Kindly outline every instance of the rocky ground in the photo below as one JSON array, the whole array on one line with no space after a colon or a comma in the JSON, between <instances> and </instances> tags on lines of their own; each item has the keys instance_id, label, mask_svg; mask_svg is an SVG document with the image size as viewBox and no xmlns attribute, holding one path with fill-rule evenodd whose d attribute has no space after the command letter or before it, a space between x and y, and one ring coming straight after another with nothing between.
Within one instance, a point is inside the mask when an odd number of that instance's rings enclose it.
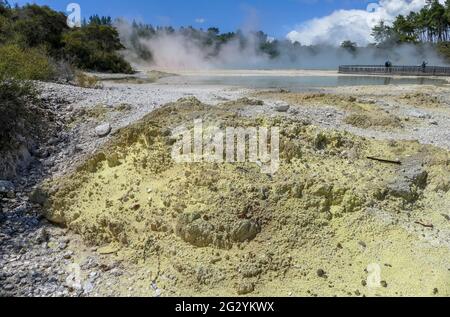
<instances>
[{"instance_id":1,"label":"rocky ground","mask_svg":"<svg viewBox=\"0 0 450 317\"><path fill-rule=\"evenodd\" d=\"M29 197L33 187L50 175L60 175L72 170L84 158L103 144L119 129L137 120L165 103L187 96L195 96L200 99L213 104L224 100L236 98L244 94L244 90L219 87L200 87L196 88L140 85L105 84L102 89L90 89L50 83L41 83L42 97L48 104L49 109L56 114L60 125L69 125L68 129L58 132L37 150L28 169L13 182L0 181L0 296L75 296L93 294L92 283L99 278L100 272L109 271L114 276L122 275L117 263L102 263L94 248L85 247L77 236L62 228L52 225L42 217L39 204L32 204ZM79 285L75 282L74 273L70 266L73 262L74 253L71 249L83 250L84 265L82 264L80 273L89 275L87 284Z\"/></svg>"},{"instance_id":2,"label":"rocky ground","mask_svg":"<svg viewBox=\"0 0 450 317\"><path fill-rule=\"evenodd\" d=\"M254 117L263 114L270 116L284 116L308 122L328 130L346 130L354 134L374 139L403 140L418 140L424 144L431 144L446 150L450 150L450 99L447 87L389 86L380 91L379 87L324 89L323 92L337 97L330 98L319 95L307 96L282 92L256 92L243 89L207 86L197 87L148 84L136 84L104 83L103 89L88 89L65 85L41 83L42 97L46 99L60 122L67 128L58 132L35 152L33 161L25 174L12 182L0 181L0 296L70 296L127 295L160 296L162 291L156 282L149 282L144 278L140 281L134 280L133 265L114 255L117 251L86 244L80 236L50 223L42 215L38 194L30 195L35 187L48 177L64 175L72 171L88 156L92 154L120 130L161 106L184 97L194 96L206 104L215 105L247 96L265 101L262 105L240 106L236 109L244 116ZM361 126L358 120L346 120L350 115L363 116L364 122L381 116L396 117L393 121L382 122L375 120L371 126ZM158 269L154 267L144 268L140 266L134 269L140 272L139 276L158 276ZM447 241L448 237L446 232L439 241ZM122 287L116 289L115 285L120 282Z\"/></svg>"}]
</instances>

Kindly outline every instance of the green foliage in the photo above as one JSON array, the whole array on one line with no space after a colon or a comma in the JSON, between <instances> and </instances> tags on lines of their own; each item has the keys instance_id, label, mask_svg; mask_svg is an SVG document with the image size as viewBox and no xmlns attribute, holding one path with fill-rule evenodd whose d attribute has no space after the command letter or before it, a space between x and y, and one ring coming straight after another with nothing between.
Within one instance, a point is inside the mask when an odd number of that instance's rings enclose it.
<instances>
[{"instance_id":1,"label":"green foliage","mask_svg":"<svg viewBox=\"0 0 450 317\"><path fill-rule=\"evenodd\" d=\"M59 56L62 48L62 34L69 29L66 22L66 17L63 13L59 13L46 6L31 5L27 5L20 8L13 9L14 30L18 35L19 33L22 44L31 47L36 47L45 46L53 56Z\"/></svg>"},{"instance_id":2,"label":"green foliage","mask_svg":"<svg viewBox=\"0 0 450 317\"><path fill-rule=\"evenodd\" d=\"M354 42L348 40L341 43L341 48L342 48L351 53L353 53L352 54L357 52L357 44Z\"/></svg>"},{"instance_id":3,"label":"green foliage","mask_svg":"<svg viewBox=\"0 0 450 317\"><path fill-rule=\"evenodd\" d=\"M450 0L446 0L445 4L441 4L439 0L427 0L427 5L418 12L411 12L408 16L399 15L391 26L382 21L372 29L372 34L378 47L384 48L388 48L401 43L411 43L419 46L424 43L436 47L438 52L450 63Z\"/></svg>"},{"instance_id":4,"label":"green foliage","mask_svg":"<svg viewBox=\"0 0 450 317\"><path fill-rule=\"evenodd\" d=\"M379 46L387 46L402 43L422 43L426 42L433 43L440 43L450 41L450 0L446 1L445 5L441 4L438 0L428 0L426 6L418 12L412 12L407 16L399 15L391 26L382 21L374 27L372 35Z\"/></svg>"},{"instance_id":5,"label":"green foliage","mask_svg":"<svg viewBox=\"0 0 450 317\"><path fill-rule=\"evenodd\" d=\"M14 44L8 45L0 46L0 78L12 78L26 80L48 80L53 77L55 71L44 49L40 48L28 48L24 49Z\"/></svg>"},{"instance_id":6,"label":"green foliage","mask_svg":"<svg viewBox=\"0 0 450 317\"><path fill-rule=\"evenodd\" d=\"M10 5L8 1L6 0L0 0L0 14L2 14L7 11L10 7Z\"/></svg>"},{"instance_id":7,"label":"green foliage","mask_svg":"<svg viewBox=\"0 0 450 317\"><path fill-rule=\"evenodd\" d=\"M119 35L116 29L112 26L93 23L95 24L89 24L80 28L72 30L63 35L64 51L65 55L69 57L76 66L82 69L89 70L112 72L116 73L120 72L125 73L130 73L133 71L130 65L116 52L124 48L120 41Z\"/></svg>"},{"instance_id":8,"label":"green foliage","mask_svg":"<svg viewBox=\"0 0 450 317\"><path fill-rule=\"evenodd\" d=\"M380 21L372 30L372 36L375 40L377 44L381 46L386 44L390 45L393 38L393 32L391 27L387 25L384 21Z\"/></svg>"},{"instance_id":9,"label":"green foliage","mask_svg":"<svg viewBox=\"0 0 450 317\"><path fill-rule=\"evenodd\" d=\"M2 59L1 63L2 67L1 71L17 78L36 79L47 79L49 67L45 66L43 52L47 51L51 58L57 60L68 60L77 67L88 70L131 73L133 68L116 52L124 48L120 41L117 30L112 26L112 19L108 17L91 16L89 23L84 25L80 28L70 29L67 25L66 17L63 13L57 12L46 6L32 5L18 6L11 8L5 4L0 6L0 46L7 45L1 52L9 59ZM29 63L23 58L24 53L31 53ZM18 66L22 61L24 66L22 71ZM18 56L14 58L12 51L18 52ZM12 61L12 65L8 66L6 61ZM31 62L36 63L36 67L32 67Z\"/></svg>"},{"instance_id":10,"label":"green foliage","mask_svg":"<svg viewBox=\"0 0 450 317\"><path fill-rule=\"evenodd\" d=\"M98 15L92 15L89 20L89 24L101 25L105 25L112 26L112 19L111 17L107 17L103 16L101 17Z\"/></svg>"},{"instance_id":11,"label":"green foliage","mask_svg":"<svg viewBox=\"0 0 450 317\"><path fill-rule=\"evenodd\" d=\"M21 82L14 80L0 79L0 133L0 151L13 144L18 134L23 135L30 133L33 125L33 118L36 113L31 109L30 105L36 101L36 92L33 85L28 82Z\"/></svg>"},{"instance_id":12,"label":"green foliage","mask_svg":"<svg viewBox=\"0 0 450 317\"><path fill-rule=\"evenodd\" d=\"M0 15L0 44L8 42L12 37L13 39L14 34L11 21L8 17L1 14Z\"/></svg>"}]
</instances>

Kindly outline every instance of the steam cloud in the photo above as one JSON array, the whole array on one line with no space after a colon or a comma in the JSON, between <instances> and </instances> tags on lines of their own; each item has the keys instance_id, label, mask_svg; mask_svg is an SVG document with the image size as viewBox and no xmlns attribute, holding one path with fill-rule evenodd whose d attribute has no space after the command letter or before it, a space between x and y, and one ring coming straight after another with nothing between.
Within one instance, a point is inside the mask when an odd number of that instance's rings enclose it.
<instances>
[{"instance_id":1,"label":"steam cloud","mask_svg":"<svg viewBox=\"0 0 450 317\"><path fill-rule=\"evenodd\" d=\"M394 19L398 15L421 9L425 4L425 0L380 0L378 4L373 7L373 12L358 10L338 11L327 17L310 21L306 23L297 30L288 34L287 39L278 42L277 49L279 53L276 58L272 58L260 49L260 39L250 29L244 30L245 46L236 38L220 46L219 50L213 46L205 46L203 42L179 32L170 33L161 31L151 38L138 38L139 45L152 53L152 61L151 65L143 61L133 49L126 50L127 58L137 66L151 66L155 68L177 70L220 69L334 69L343 64L384 64L386 60L390 60L396 65L419 65L425 60L432 64L439 65L446 64L436 53L434 49L425 45L421 47L406 44L387 49L381 49L369 46L359 48L355 53L338 47L341 42L350 39L366 46L371 41L370 36L371 28L382 19L388 21ZM131 48L132 25L121 19L116 25L126 46ZM268 37L266 42L271 43L273 38ZM303 45L293 45L297 41Z\"/></svg>"}]
</instances>

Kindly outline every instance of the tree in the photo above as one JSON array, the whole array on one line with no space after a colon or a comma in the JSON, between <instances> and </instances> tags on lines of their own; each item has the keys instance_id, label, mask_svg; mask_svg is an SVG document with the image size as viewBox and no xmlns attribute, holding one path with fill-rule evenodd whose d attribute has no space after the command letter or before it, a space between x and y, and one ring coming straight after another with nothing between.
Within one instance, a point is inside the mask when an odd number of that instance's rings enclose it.
<instances>
[{"instance_id":1,"label":"tree","mask_svg":"<svg viewBox=\"0 0 450 317\"><path fill-rule=\"evenodd\" d=\"M89 18L89 24L103 25L112 26L112 18L108 16L104 16L100 17L99 15L94 15Z\"/></svg>"},{"instance_id":2,"label":"tree","mask_svg":"<svg viewBox=\"0 0 450 317\"><path fill-rule=\"evenodd\" d=\"M386 45L392 42L394 37L392 28L389 26L382 20L374 27L371 34L378 46Z\"/></svg>"},{"instance_id":3,"label":"tree","mask_svg":"<svg viewBox=\"0 0 450 317\"><path fill-rule=\"evenodd\" d=\"M349 52L353 54L356 53L357 49L357 45L356 43L349 40L347 40L341 43L341 48L342 48Z\"/></svg>"},{"instance_id":4,"label":"tree","mask_svg":"<svg viewBox=\"0 0 450 317\"><path fill-rule=\"evenodd\" d=\"M445 5L445 14L447 21L447 26L450 26L450 0L446 0Z\"/></svg>"},{"instance_id":5,"label":"tree","mask_svg":"<svg viewBox=\"0 0 450 317\"><path fill-rule=\"evenodd\" d=\"M64 14L55 11L46 6L31 5L27 5L23 7L13 10L14 30L20 37L20 40L24 46L33 47L45 46L53 56L58 56L62 48L62 34L70 29L69 28L66 22L67 18Z\"/></svg>"},{"instance_id":6,"label":"tree","mask_svg":"<svg viewBox=\"0 0 450 317\"><path fill-rule=\"evenodd\" d=\"M448 22L446 16L446 10L444 6L440 4L439 0L433 0L430 5L428 9L428 23L432 33L432 42L441 42L447 40L448 28Z\"/></svg>"},{"instance_id":7,"label":"tree","mask_svg":"<svg viewBox=\"0 0 450 317\"><path fill-rule=\"evenodd\" d=\"M11 7L8 1L6 0L0 0L0 11L3 8L7 8L7 9L11 8Z\"/></svg>"},{"instance_id":8,"label":"tree","mask_svg":"<svg viewBox=\"0 0 450 317\"><path fill-rule=\"evenodd\" d=\"M416 43L418 40L416 35L416 31L415 26L413 21L415 18L414 14L411 13L406 19L403 15L399 15L394 22L391 30L397 43Z\"/></svg>"},{"instance_id":9,"label":"tree","mask_svg":"<svg viewBox=\"0 0 450 317\"><path fill-rule=\"evenodd\" d=\"M125 48L121 43L118 32L115 28L111 26L92 23L65 33L63 37L64 49L65 54L78 68L100 71L104 71L118 73L131 73L132 69L129 63L124 60L121 56L116 53L117 51Z\"/></svg>"},{"instance_id":10,"label":"tree","mask_svg":"<svg viewBox=\"0 0 450 317\"><path fill-rule=\"evenodd\" d=\"M446 0L445 5L441 4L439 0L427 0L425 7L418 12L412 12L407 16L399 15L395 20L391 26L386 25L383 21L373 28L373 35L378 45L383 45L397 43L418 43L422 42L433 43L442 43L450 40L450 0Z\"/></svg>"},{"instance_id":11,"label":"tree","mask_svg":"<svg viewBox=\"0 0 450 317\"><path fill-rule=\"evenodd\" d=\"M208 28L207 32L212 35L217 36L221 33L220 32L219 28L215 27L211 27L209 28Z\"/></svg>"}]
</instances>

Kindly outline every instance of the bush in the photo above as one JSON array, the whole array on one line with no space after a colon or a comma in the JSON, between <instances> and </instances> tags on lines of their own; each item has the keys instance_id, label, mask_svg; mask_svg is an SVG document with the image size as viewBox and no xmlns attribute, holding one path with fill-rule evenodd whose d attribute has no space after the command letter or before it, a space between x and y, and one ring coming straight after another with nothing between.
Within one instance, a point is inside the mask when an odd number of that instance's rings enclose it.
<instances>
[{"instance_id":1,"label":"bush","mask_svg":"<svg viewBox=\"0 0 450 317\"><path fill-rule=\"evenodd\" d=\"M14 33L12 27L12 23L9 17L0 14L0 44L5 43L9 41L14 38Z\"/></svg>"},{"instance_id":2,"label":"bush","mask_svg":"<svg viewBox=\"0 0 450 317\"><path fill-rule=\"evenodd\" d=\"M54 69L44 49L36 48L28 48L24 49L16 45L12 44L8 45L0 46L0 78L12 78L26 80L50 80L54 74Z\"/></svg>"},{"instance_id":3,"label":"bush","mask_svg":"<svg viewBox=\"0 0 450 317\"><path fill-rule=\"evenodd\" d=\"M0 79L0 151L3 150L9 146L13 145L18 135L27 135L33 128L33 118L37 113L30 108L31 104L36 102L36 92L33 85L28 82L21 82L14 80Z\"/></svg>"},{"instance_id":4,"label":"bush","mask_svg":"<svg viewBox=\"0 0 450 317\"><path fill-rule=\"evenodd\" d=\"M93 89L101 88L102 86L97 77L93 76L90 76L82 72L77 72L75 75L75 80L77 85L84 88L95 88Z\"/></svg>"},{"instance_id":5,"label":"bush","mask_svg":"<svg viewBox=\"0 0 450 317\"><path fill-rule=\"evenodd\" d=\"M90 24L68 32L63 36L64 52L75 65L81 69L88 70L100 71L118 73L133 73L131 65L127 62L116 51L124 48L120 41L118 32L114 27L107 25Z\"/></svg>"},{"instance_id":6,"label":"bush","mask_svg":"<svg viewBox=\"0 0 450 317\"><path fill-rule=\"evenodd\" d=\"M53 57L57 58L61 57L61 51L63 46L62 41L62 34L69 29L66 22L67 18L64 14L53 10L47 6L31 5L27 5L13 10L14 30L19 36L20 43L29 47L38 47L45 46Z\"/></svg>"},{"instance_id":7,"label":"bush","mask_svg":"<svg viewBox=\"0 0 450 317\"><path fill-rule=\"evenodd\" d=\"M75 71L72 65L68 62L62 59L61 60L53 61L52 66L55 71L54 78L55 81L61 83L68 83L74 80L75 76Z\"/></svg>"},{"instance_id":8,"label":"bush","mask_svg":"<svg viewBox=\"0 0 450 317\"><path fill-rule=\"evenodd\" d=\"M71 29L67 26L66 17L63 12L57 12L46 6L33 5L17 6L13 8L1 5L2 1L0 0L0 45L9 45L2 49L1 63L3 68L3 72L14 77L29 79L47 79L47 74L42 74L30 65L34 63L45 73L45 69L50 70L45 66L50 58L43 58L47 53L52 59L60 61L64 59L80 69L116 73L133 73L132 66L117 52L125 47L121 43L117 29L111 25L111 18L101 18L97 16L92 18L90 23L80 28ZM31 58L29 63L25 66L26 70L19 70L18 66L23 60L24 54L28 54ZM58 69L67 74L68 67ZM19 47L27 49L20 51ZM3 56L7 56L9 63ZM61 64L54 63L55 67ZM18 56L14 57L16 52ZM11 62L11 66L7 65Z\"/></svg>"}]
</instances>

